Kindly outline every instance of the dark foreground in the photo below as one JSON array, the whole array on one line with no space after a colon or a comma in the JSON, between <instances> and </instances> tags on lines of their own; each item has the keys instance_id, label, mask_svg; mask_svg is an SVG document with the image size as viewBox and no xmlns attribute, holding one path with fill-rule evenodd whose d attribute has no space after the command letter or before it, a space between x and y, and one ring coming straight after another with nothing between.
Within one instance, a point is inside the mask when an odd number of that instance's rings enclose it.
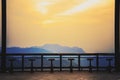
<instances>
[{"instance_id":1,"label":"dark foreground","mask_svg":"<svg viewBox=\"0 0 120 80\"><path fill-rule=\"evenodd\" d=\"M75 71L72 73L70 73L66 71L62 72L56 72L52 73L48 72L39 72L31 73L27 72L21 73L23 72L12 73L14 74L6 73L0 73L0 80L120 80L120 73L112 72L113 73L103 72L94 72L90 73L86 71L82 71L82 72Z\"/></svg>"}]
</instances>

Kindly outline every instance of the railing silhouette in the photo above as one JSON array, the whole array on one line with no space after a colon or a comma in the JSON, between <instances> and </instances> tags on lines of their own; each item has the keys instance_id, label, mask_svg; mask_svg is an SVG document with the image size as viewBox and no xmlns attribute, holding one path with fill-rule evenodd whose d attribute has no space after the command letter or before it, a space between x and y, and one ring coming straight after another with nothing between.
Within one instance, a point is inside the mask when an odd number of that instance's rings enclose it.
<instances>
[{"instance_id":1,"label":"railing silhouette","mask_svg":"<svg viewBox=\"0 0 120 80\"><path fill-rule=\"evenodd\" d=\"M73 70L80 70L78 71L84 70L88 70L90 72L94 71L93 70L97 71L106 70L110 72L115 69L115 54L111 53L112 54L108 53L109 54L103 53L91 54L89 53L85 54L87 53L82 54L78 54L74 53L76 54L71 53L73 54L64 53L60 54L54 53L46 53L40 54L42 53L38 54L31 53L29 54L6 54L6 71L12 72L12 73L16 71L29 71L33 72L36 71L40 71L42 72L48 70L46 71L51 70L49 71L54 72L54 70L61 71L66 70L70 70L70 72L73 72Z\"/></svg>"}]
</instances>

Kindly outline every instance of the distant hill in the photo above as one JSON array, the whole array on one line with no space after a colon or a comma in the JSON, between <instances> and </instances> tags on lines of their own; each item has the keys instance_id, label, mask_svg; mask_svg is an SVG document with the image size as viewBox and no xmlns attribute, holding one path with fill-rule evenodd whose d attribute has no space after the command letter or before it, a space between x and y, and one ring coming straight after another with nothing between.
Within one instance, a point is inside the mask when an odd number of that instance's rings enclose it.
<instances>
[{"instance_id":1,"label":"distant hill","mask_svg":"<svg viewBox=\"0 0 120 80\"><path fill-rule=\"evenodd\" d=\"M48 53L50 51L47 51L47 50L35 47L24 48L14 47L9 47L11 48L7 48L6 52L7 50L7 53Z\"/></svg>"},{"instance_id":2,"label":"distant hill","mask_svg":"<svg viewBox=\"0 0 120 80\"><path fill-rule=\"evenodd\" d=\"M45 45L38 47L28 47L24 48L16 47L8 47L6 50L7 53L85 53L85 52L82 48L76 47L71 47L63 46L56 44L45 44ZM0 50L1 52L1 47Z\"/></svg>"},{"instance_id":3,"label":"distant hill","mask_svg":"<svg viewBox=\"0 0 120 80\"><path fill-rule=\"evenodd\" d=\"M85 53L85 52L82 48L76 47L71 47L63 46L56 44L47 44L40 47L41 48L47 50L53 53Z\"/></svg>"}]
</instances>

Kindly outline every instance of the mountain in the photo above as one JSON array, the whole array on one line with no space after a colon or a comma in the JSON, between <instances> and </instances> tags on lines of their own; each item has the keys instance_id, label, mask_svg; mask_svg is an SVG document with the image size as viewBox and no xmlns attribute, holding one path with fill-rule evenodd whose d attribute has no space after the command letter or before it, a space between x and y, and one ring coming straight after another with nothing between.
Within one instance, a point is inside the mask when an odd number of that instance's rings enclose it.
<instances>
[{"instance_id":1,"label":"mountain","mask_svg":"<svg viewBox=\"0 0 120 80\"><path fill-rule=\"evenodd\" d=\"M45 44L45 45L38 47L29 47L25 48L15 47L8 47L6 50L7 53L85 53L85 52L82 48L76 47L71 47L63 46L56 44ZM1 48L0 50L1 52Z\"/></svg>"},{"instance_id":2,"label":"mountain","mask_svg":"<svg viewBox=\"0 0 120 80\"><path fill-rule=\"evenodd\" d=\"M47 50L53 53L85 53L85 51L81 48L75 47L71 47L63 46L56 44L47 44L40 47L41 48Z\"/></svg>"},{"instance_id":3,"label":"mountain","mask_svg":"<svg viewBox=\"0 0 120 80\"><path fill-rule=\"evenodd\" d=\"M8 49L7 47L7 51L6 49L7 53L48 53L50 51L47 51L47 50L36 47L23 48L15 47L9 47Z\"/></svg>"}]
</instances>

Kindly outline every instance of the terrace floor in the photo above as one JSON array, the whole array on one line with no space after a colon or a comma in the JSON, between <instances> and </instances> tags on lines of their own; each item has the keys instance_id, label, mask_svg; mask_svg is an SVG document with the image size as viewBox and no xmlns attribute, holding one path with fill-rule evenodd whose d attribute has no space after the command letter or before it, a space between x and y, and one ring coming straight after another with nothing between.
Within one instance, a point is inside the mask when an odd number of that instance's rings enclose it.
<instances>
[{"instance_id":1,"label":"terrace floor","mask_svg":"<svg viewBox=\"0 0 120 80\"><path fill-rule=\"evenodd\" d=\"M0 80L120 80L120 73L112 72L113 73L103 72L93 72L91 73L87 71L83 71L81 72L75 71L72 73L71 73L67 71L62 71L64 72L56 72L52 73L48 72L36 72L32 73L26 72L16 72L12 74L8 73L0 73Z\"/></svg>"}]
</instances>

